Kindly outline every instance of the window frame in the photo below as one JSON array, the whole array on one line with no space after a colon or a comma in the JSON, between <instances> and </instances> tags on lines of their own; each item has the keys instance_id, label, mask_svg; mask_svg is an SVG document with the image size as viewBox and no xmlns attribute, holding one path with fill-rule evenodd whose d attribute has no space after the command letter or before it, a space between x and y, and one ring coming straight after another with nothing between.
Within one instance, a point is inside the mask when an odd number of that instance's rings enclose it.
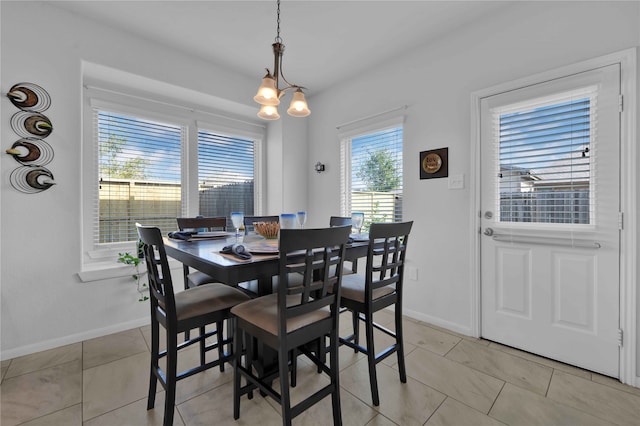
<instances>
[{"instance_id":1,"label":"window frame","mask_svg":"<svg viewBox=\"0 0 640 426\"><path fill-rule=\"evenodd\" d=\"M118 92L106 87L90 87L85 85L83 93L83 132L81 178L80 182L82 198L81 243L82 271L113 268L117 264L115 260L119 252L136 250L131 242L95 243L95 233L98 226L97 220L99 175L99 151L95 133L94 110L99 109L182 126L185 130L181 150L182 213L185 217L198 215L199 204L198 185L198 167L189 166L198 163L198 130L204 130L229 136L254 140L254 202L257 210L262 211L265 187L263 145L265 138L265 127L259 124L223 116L212 111L199 110L179 103L162 100L160 95L155 99L130 95Z\"/></svg>"},{"instance_id":2,"label":"window frame","mask_svg":"<svg viewBox=\"0 0 640 426\"><path fill-rule=\"evenodd\" d=\"M352 140L360 137L369 135L391 129L402 128L403 132L402 141L402 181L403 195L404 193L404 178L405 140L404 127L405 115L398 112L398 108L388 112L379 114L359 120L337 127L340 144L340 214L343 216L351 216L352 210L352 201L351 197L352 189L352 178L353 174L352 165Z\"/></svg>"}]
</instances>

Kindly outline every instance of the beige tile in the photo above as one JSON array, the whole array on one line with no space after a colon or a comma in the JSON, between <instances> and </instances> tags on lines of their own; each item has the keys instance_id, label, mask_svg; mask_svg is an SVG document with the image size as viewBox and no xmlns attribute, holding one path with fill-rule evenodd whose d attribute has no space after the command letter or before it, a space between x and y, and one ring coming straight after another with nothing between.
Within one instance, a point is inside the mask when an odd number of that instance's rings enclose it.
<instances>
[{"instance_id":1,"label":"beige tile","mask_svg":"<svg viewBox=\"0 0 640 426\"><path fill-rule=\"evenodd\" d=\"M431 417L425 426L458 426L462 425L485 426L504 426L504 424L451 398L447 398Z\"/></svg>"},{"instance_id":2,"label":"beige tile","mask_svg":"<svg viewBox=\"0 0 640 426\"><path fill-rule=\"evenodd\" d=\"M117 409L146 397L149 384L149 366L150 354L145 352L87 369L83 373L83 420L88 420L112 410ZM162 389L158 383L158 390Z\"/></svg>"},{"instance_id":3,"label":"beige tile","mask_svg":"<svg viewBox=\"0 0 640 426\"><path fill-rule=\"evenodd\" d=\"M80 361L82 357L82 343L77 343L32 354L19 357L13 359L6 373L5 378L9 378L24 374L74 361Z\"/></svg>"},{"instance_id":4,"label":"beige tile","mask_svg":"<svg viewBox=\"0 0 640 426\"><path fill-rule=\"evenodd\" d=\"M82 407L80 403L72 406L42 417L21 424L20 426L82 426Z\"/></svg>"},{"instance_id":5,"label":"beige tile","mask_svg":"<svg viewBox=\"0 0 640 426\"><path fill-rule=\"evenodd\" d=\"M423 425L444 399L445 395L409 377L406 384L400 382L398 371L383 364L378 364L376 368L378 377L378 385L380 401L379 412L383 415L397 424L406 425ZM340 379L343 388L368 404L372 403L367 361L364 359L341 372Z\"/></svg>"},{"instance_id":6,"label":"beige tile","mask_svg":"<svg viewBox=\"0 0 640 426\"><path fill-rule=\"evenodd\" d=\"M5 360L0 362L0 382L1 384L3 380L5 376L5 375L8 370L12 360L10 358L9 360Z\"/></svg>"},{"instance_id":7,"label":"beige tile","mask_svg":"<svg viewBox=\"0 0 640 426\"><path fill-rule=\"evenodd\" d=\"M159 392L156 396L155 406L152 410L147 410L147 399L145 398L123 407L94 418L85 422L83 426L117 426L121 425L150 426L163 426L164 412L165 392ZM176 409L174 407L174 417L173 426L184 426L184 423Z\"/></svg>"},{"instance_id":8,"label":"beige tile","mask_svg":"<svg viewBox=\"0 0 640 426\"><path fill-rule=\"evenodd\" d=\"M553 376L548 394L548 398L605 420L621 425L627 425L638 424L640 417L640 396L615 389L572 375L556 371Z\"/></svg>"},{"instance_id":9,"label":"beige tile","mask_svg":"<svg viewBox=\"0 0 640 426\"><path fill-rule=\"evenodd\" d=\"M535 362L543 365L581 377L588 379L591 379L591 372L580 368L547 358L540 356L514 348L494 342L490 342L489 347Z\"/></svg>"},{"instance_id":10,"label":"beige tile","mask_svg":"<svg viewBox=\"0 0 640 426\"><path fill-rule=\"evenodd\" d=\"M418 321L418 323L429 327L441 332L445 333L467 340L480 344L487 346L492 342L481 338L477 338L459 333L427 322Z\"/></svg>"},{"instance_id":11,"label":"beige tile","mask_svg":"<svg viewBox=\"0 0 640 426\"><path fill-rule=\"evenodd\" d=\"M143 336L139 328L133 329L89 340L83 342L82 350L83 354L83 368L86 369L93 367L140 353L148 352L148 348L146 344Z\"/></svg>"},{"instance_id":12,"label":"beige tile","mask_svg":"<svg viewBox=\"0 0 640 426\"><path fill-rule=\"evenodd\" d=\"M397 424L380 414L379 414L366 424L366 426L396 426Z\"/></svg>"},{"instance_id":13,"label":"beige tile","mask_svg":"<svg viewBox=\"0 0 640 426\"><path fill-rule=\"evenodd\" d=\"M81 392L82 380L81 362L78 360L7 379L3 382L2 387L0 410L0 424L7 426L14 425L43 416L74 405L80 403L82 396Z\"/></svg>"},{"instance_id":14,"label":"beige tile","mask_svg":"<svg viewBox=\"0 0 640 426\"><path fill-rule=\"evenodd\" d=\"M430 351L440 355L444 355L456 345L462 338L435 329L428 326L423 323L417 323L408 321L404 321L403 325L404 329L404 339L406 344L411 344Z\"/></svg>"},{"instance_id":15,"label":"beige tile","mask_svg":"<svg viewBox=\"0 0 640 426\"><path fill-rule=\"evenodd\" d=\"M525 390L511 384L507 383L488 415L512 426L538 426L561 425L600 426L612 425L611 423L578 410L558 403L550 399Z\"/></svg>"},{"instance_id":16,"label":"beige tile","mask_svg":"<svg viewBox=\"0 0 640 426\"><path fill-rule=\"evenodd\" d=\"M517 357L495 349L463 340L445 356L447 358L497 378L542 395L546 395L553 369L525 359Z\"/></svg>"},{"instance_id":17,"label":"beige tile","mask_svg":"<svg viewBox=\"0 0 640 426\"><path fill-rule=\"evenodd\" d=\"M178 405L178 411L186 426L209 426L213 424L217 426L225 426L229 425L240 426L246 425L251 426L257 425L264 426L282 426L282 419L279 413L271 407L259 393L254 393L253 399L249 400L246 394L240 401L240 417L237 421L233 419L233 383L227 383L199 396Z\"/></svg>"},{"instance_id":18,"label":"beige tile","mask_svg":"<svg viewBox=\"0 0 640 426\"><path fill-rule=\"evenodd\" d=\"M619 380L596 373L592 373L592 381L623 391L636 395L640 395L640 388L633 387L622 383Z\"/></svg>"},{"instance_id":19,"label":"beige tile","mask_svg":"<svg viewBox=\"0 0 640 426\"><path fill-rule=\"evenodd\" d=\"M487 413L505 382L450 360L437 355L429 351L418 348L406 357L407 374L425 384L483 413Z\"/></svg>"}]
</instances>

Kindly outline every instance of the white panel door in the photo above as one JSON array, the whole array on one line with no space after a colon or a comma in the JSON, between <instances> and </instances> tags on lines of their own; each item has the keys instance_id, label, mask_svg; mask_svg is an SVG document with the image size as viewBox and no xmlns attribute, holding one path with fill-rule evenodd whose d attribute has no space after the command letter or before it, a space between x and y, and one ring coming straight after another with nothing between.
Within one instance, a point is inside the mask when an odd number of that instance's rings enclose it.
<instances>
[{"instance_id":1,"label":"white panel door","mask_svg":"<svg viewBox=\"0 0 640 426\"><path fill-rule=\"evenodd\" d=\"M481 102L481 308L481 333L484 338L614 377L619 377L619 180L619 116L620 70L618 64L597 69L484 98ZM571 112L562 112L566 106Z\"/></svg>"}]
</instances>

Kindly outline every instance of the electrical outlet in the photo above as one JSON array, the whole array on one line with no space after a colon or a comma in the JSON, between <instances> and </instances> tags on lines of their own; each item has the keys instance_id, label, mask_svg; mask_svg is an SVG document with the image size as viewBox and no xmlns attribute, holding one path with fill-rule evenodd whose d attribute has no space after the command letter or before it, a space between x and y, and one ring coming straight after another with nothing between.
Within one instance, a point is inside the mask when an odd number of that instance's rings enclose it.
<instances>
[{"instance_id":1,"label":"electrical outlet","mask_svg":"<svg viewBox=\"0 0 640 426\"><path fill-rule=\"evenodd\" d=\"M449 176L448 181L448 188L451 189L464 189L464 174L455 174L457 175L453 175Z\"/></svg>"},{"instance_id":2,"label":"electrical outlet","mask_svg":"<svg viewBox=\"0 0 640 426\"><path fill-rule=\"evenodd\" d=\"M417 281L418 279L418 271L417 267L413 266L405 266L405 272L407 276L407 278L412 280Z\"/></svg>"}]
</instances>

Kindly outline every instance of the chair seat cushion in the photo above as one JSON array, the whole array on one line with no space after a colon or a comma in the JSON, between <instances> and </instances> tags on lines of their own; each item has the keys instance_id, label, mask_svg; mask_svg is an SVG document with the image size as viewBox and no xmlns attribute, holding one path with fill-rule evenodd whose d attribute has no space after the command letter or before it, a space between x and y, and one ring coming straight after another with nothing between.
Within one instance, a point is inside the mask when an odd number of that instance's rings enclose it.
<instances>
[{"instance_id":1,"label":"chair seat cushion","mask_svg":"<svg viewBox=\"0 0 640 426\"><path fill-rule=\"evenodd\" d=\"M227 285L219 283L214 283L210 284L206 284L180 292L175 294L176 313L178 321L203 315L213 312L228 309L240 303L250 300L250 297L243 292L237 289Z\"/></svg>"},{"instance_id":2,"label":"chair seat cushion","mask_svg":"<svg viewBox=\"0 0 640 426\"><path fill-rule=\"evenodd\" d=\"M204 284L213 283L217 282L217 280L210 276L202 272L198 271L194 271L187 275L188 284L188 288L196 287Z\"/></svg>"},{"instance_id":3,"label":"chair seat cushion","mask_svg":"<svg viewBox=\"0 0 640 426\"><path fill-rule=\"evenodd\" d=\"M341 295L341 299L348 299L363 303L365 302L365 278L363 275L352 274L342 276ZM389 285L384 287L372 290L372 299L375 300L379 298L392 293L395 292L395 285Z\"/></svg>"},{"instance_id":4,"label":"chair seat cushion","mask_svg":"<svg viewBox=\"0 0 640 426\"><path fill-rule=\"evenodd\" d=\"M277 314L278 314L277 294L272 294L248 301L232 308L231 312L238 317L260 328L265 330L274 336L278 336ZM287 321L287 333L291 333L308 325L329 317L331 312L328 307L292 318ZM293 306L300 303L300 295L289 295L287 298L287 306Z\"/></svg>"}]
</instances>

